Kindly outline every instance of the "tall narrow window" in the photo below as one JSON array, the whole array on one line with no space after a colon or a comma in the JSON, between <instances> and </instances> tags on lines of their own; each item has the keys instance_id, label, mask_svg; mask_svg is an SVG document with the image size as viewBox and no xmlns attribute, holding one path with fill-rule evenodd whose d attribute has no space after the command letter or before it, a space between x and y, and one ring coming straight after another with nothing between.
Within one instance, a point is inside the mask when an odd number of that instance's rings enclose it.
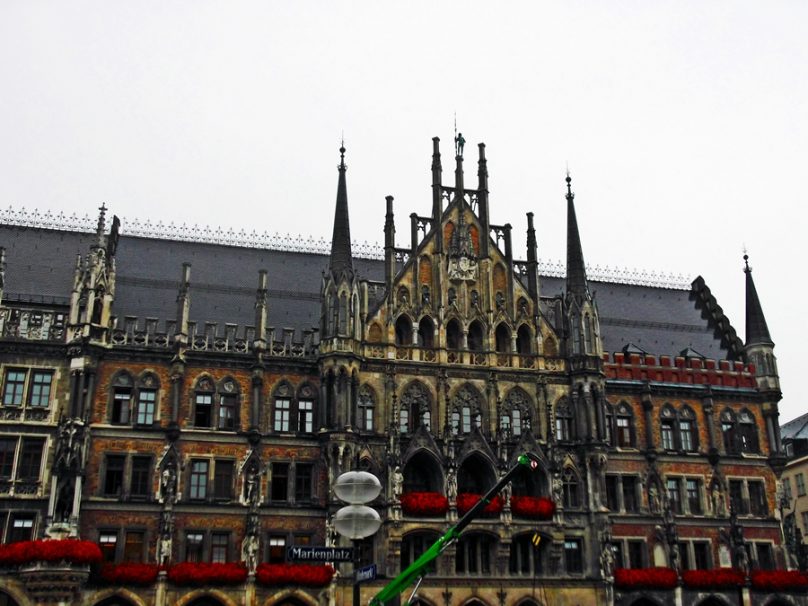
<instances>
[{"instance_id":1,"label":"tall narrow window","mask_svg":"<svg viewBox=\"0 0 808 606\"><path fill-rule=\"evenodd\" d=\"M310 400L300 400L298 404L298 432L309 433L313 432L314 420L314 402Z\"/></svg>"},{"instance_id":2,"label":"tall narrow window","mask_svg":"<svg viewBox=\"0 0 808 606\"><path fill-rule=\"evenodd\" d=\"M564 400L556 406L556 436L558 440L563 441L573 440L574 436L574 425L572 412L566 400Z\"/></svg>"},{"instance_id":3,"label":"tall narrow window","mask_svg":"<svg viewBox=\"0 0 808 606\"><path fill-rule=\"evenodd\" d=\"M287 432L290 430L290 407L291 403L289 399L275 399L274 431Z\"/></svg>"},{"instance_id":4,"label":"tall narrow window","mask_svg":"<svg viewBox=\"0 0 808 606\"><path fill-rule=\"evenodd\" d=\"M295 469L295 499L297 503L303 503L310 502L312 498L312 475L313 465L298 463Z\"/></svg>"},{"instance_id":5,"label":"tall narrow window","mask_svg":"<svg viewBox=\"0 0 808 606\"><path fill-rule=\"evenodd\" d=\"M271 495L271 501L288 501L289 475L289 463L272 463Z\"/></svg>"},{"instance_id":6,"label":"tall narrow window","mask_svg":"<svg viewBox=\"0 0 808 606\"><path fill-rule=\"evenodd\" d=\"M565 508L577 509L580 505L579 485L577 477L571 468L566 468L562 475L563 503Z\"/></svg>"},{"instance_id":7,"label":"tall narrow window","mask_svg":"<svg viewBox=\"0 0 808 606\"><path fill-rule=\"evenodd\" d=\"M566 572L571 573L578 574L583 572L582 545L580 539L574 538L565 538L564 543L564 557Z\"/></svg>"},{"instance_id":8,"label":"tall narrow window","mask_svg":"<svg viewBox=\"0 0 808 606\"><path fill-rule=\"evenodd\" d=\"M694 569L701 570L706 570L711 568L709 542L701 541L693 542L694 562Z\"/></svg>"},{"instance_id":9,"label":"tall narrow window","mask_svg":"<svg viewBox=\"0 0 808 606\"><path fill-rule=\"evenodd\" d=\"M225 394L219 396L218 427L221 430L225 430L232 431L237 429L237 396L234 394Z\"/></svg>"},{"instance_id":10,"label":"tall narrow window","mask_svg":"<svg viewBox=\"0 0 808 606\"><path fill-rule=\"evenodd\" d=\"M34 514L13 514L7 539L7 543L29 540L33 539Z\"/></svg>"},{"instance_id":11,"label":"tall narrow window","mask_svg":"<svg viewBox=\"0 0 808 606\"><path fill-rule=\"evenodd\" d=\"M637 489L638 479L633 476L622 476L623 505L626 512L637 512L639 508L638 503Z\"/></svg>"},{"instance_id":12,"label":"tall narrow window","mask_svg":"<svg viewBox=\"0 0 808 606\"><path fill-rule=\"evenodd\" d=\"M154 422L156 395L156 390L150 389L139 389L138 394L137 410L136 419L136 423L140 425L152 425Z\"/></svg>"},{"instance_id":13,"label":"tall narrow window","mask_svg":"<svg viewBox=\"0 0 808 606\"><path fill-rule=\"evenodd\" d=\"M114 424L128 424L130 417L130 405L132 394L131 388L125 387L116 387L113 392L111 422Z\"/></svg>"},{"instance_id":14,"label":"tall narrow window","mask_svg":"<svg viewBox=\"0 0 808 606\"><path fill-rule=\"evenodd\" d=\"M278 535L274 536L270 536L268 543L268 563L281 563L285 562L285 556L286 538L283 536Z\"/></svg>"},{"instance_id":15,"label":"tall narrow window","mask_svg":"<svg viewBox=\"0 0 808 606\"><path fill-rule=\"evenodd\" d=\"M399 427L400 433L404 434L408 433L409 429L409 411L405 408L401 408L399 415Z\"/></svg>"},{"instance_id":16,"label":"tall narrow window","mask_svg":"<svg viewBox=\"0 0 808 606\"><path fill-rule=\"evenodd\" d=\"M17 479L25 481L39 481L40 475L43 450L45 440L40 438L23 438L22 443L22 448L18 465L17 474Z\"/></svg>"},{"instance_id":17,"label":"tall narrow window","mask_svg":"<svg viewBox=\"0 0 808 606\"><path fill-rule=\"evenodd\" d=\"M749 494L750 510L753 515L760 516L764 516L768 514L768 508L764 483L760 481L748 481L748 490Z\"/></svg>"},{"instance_id":18,"label":"tall narrow window","mask_svg":"<svg viewBox=\"0 0 808 606\"><path fill-rule=\"evenodd\" d=\"M46 371L34 370L32 374L31 384L28 399L28 405L38 407L46 407L49 405L53 375L52 371Z\"/></svg>"},{"instance_id":19,"label":"tall narrow window","mask_svg":"<svg viewBox=\"0 0 808 606\"><path fill-rule=\"evenodd\" d=\"M730 496L730 504L736 514L744 515L748 513L748 503L743 496L743 480L729 480Z\"/></svg>"},{"instance_id":20,"label":"tall narrow window","mask_svg":"<svg viewBox=\"0 0 808 606\"><path fill-rule=\"evenodd\" d=\"M674 430L673 419L663 419L661 422L661 438L662 448L665 450L675 450Z\"/></svg>"},{"instance_id":21,"label":"tall narrow window","mask_svg":"<svg viewBox=\"0 0 808 606\"><path fill-rule=\"evenodd\" d=\"M17 438L0 437L0 479L11 479L13 472L13 466L17 443Z\"/></svg>"},{"instance_id":22,"label":"tall narrow window","mask_svg":"<svg viewBox=\"0 0 808 606\"><path fill-rule=\"evenodd\" d=\"M195 407L194 426L200 428L212 428L212 409L213 395L209 393L198 393L196 396Z\"/></svg>"},{"instance_id":23,"label":"tall narrow window","mask_svg":"<svg viewBox=\"0 0 808 606\"><path fill-rule=\"evenodd\" d=\"M734 413L729 409L725 409L721 414L721 424L724 446L727 453L732 454L737 453L738 449L736 431L736 421Z\"/></svg>"},{"instance_id":24,"label":"tall narrow window","mask_svg":"<svg viewBox=\"0 0 808 606\"><path fill-rule=\"evenodd\" d=\"M23 402L23 397L26 373L24 370L12 369L6 370L4 383L2 404L6 406L21 406Z\"/></svg>"},{"instance_id":25,"label":"tall narrow window","mask_svg":"<svg viewBox=\"0 0 808 606\"><path fill-rule=\"evenodd\" d=\"M520 436L522 432L522 420L521 411L517 408L513 408L511 412L512 418L512 434L515 436Z\"/></svg>"},{"instance_id":26,"label":"tall narrow window","mask_svg":"<svg viewBox=\"0 0 808 606\"><path fill-rule=\"evenodd\" d=\"M209 464L208 460L198 459L191 462L190 486L189 497L195 500L201 500L207 498Z\"/></svg>"},{"instance_id":27,"label":"tall narrow window","mask_svg":"<svg viewBox=\"0 0 808 606\"><path fill-rule=\"evenodd\" d=\"M216 563L224 563L228 561L229 541L229 533L223 532L214 532L211 536L211 562Z\"/></svg>"},{"instance_id":28,"label":"tall narrow window","mask_svg":"<svg viewBox=\"0 0 808 606\"><path fill-rule=\"evenodd\" d=\"M229 460L217 460L215 461L214 480L214 498L218 500L232 500L233 496L234 462Z\"/></svg>"},{"instance_id":29,"label":"tall narrow window","mask_svg":"<svg viewBox=\"0 0 808 606\"><path fill-rule=\"evenodd\" d=\"M185 542L186 552L186 561L196 563L204 561L204 535L202 532L194 531L186 532Z\"/></svg>"},{"instance_id":30,"label":"tall narrow window","mask_svg":"<svg viewBox=\"0 0 808 606\"><path fill-rule=\"evenodd\" d=\"M749 411L745 410L740 413L738 421L738 444L741 452L748 453L759 453L757 430L754 417Z\"/></svg>"},{"instance_id":31,"label":"tall narrow window","mask_svg":"<svg viewBox=\"0 0 808 606\"><path fill-rule=\"evenodd\" d=\"M102 552L104 562L112 563L116 561L117 553L117 538L118 540L117 532L113 531L101 531L99 534L99 546Z\"/></svg>"},{"instance_id":32,"label":"tall narrow window","mask_svg":"<svg viewBox=\"0 0 808 606\"><path fill-rule=\"evenodd\" d=\"M373 431L374 426L373 422L374 408L374 397L369 387L363 386L360 390L358 401L359 409L358 421L360 428L366 431Z\"/></svg>"},{"instance_id":33,"label":"tall narrow window","mask_svg":"<svg viewBox=\"0 0 808 606\"><path fill-rule=\"evenodd\" d=\"M686 487L688 507L690 514L696 515L700 515L703 513L701 501L701 482L697 479L686 479Z\"/></svg>"},{"instance_id":34,"label":"tall narrow window","mask_svg":"<svg viewBox=\"0 0 808 606\"><path fill-rule=\"evenodd\" d=\"M124 546L124 562L139 563L143 562L144 550L144 531L126 531Z\"/></svg>"},{"instance_id":35,"label":"tall narrow window","mask_svg":"<svg viewBox=\"0 0 808 606\"><path fill-rule=\"evenodd\" d=\"M132 459L132 469L130 497L137 499L145 499L150 496L151 488L151 457L147 456L134 456Z\"/></svg>"},{"instance_id":36,"label":"tall narrow window","mask_svg":"<svg viewBox=\"0 0 808 606\"><path fill-rule=\"evenodd\" d=\"M669 478L667 481L667 489L669 502L671 510L674 514L682 514L682 502L680 488L680 482L678 478Z\"/></svg>"},{"instance_id":37,"label":"tall narrow window","mask_svg":"<svg viewBox=\"0 0 808 606\"><path fill-rule=\"evenodd\" d=\"M106 459L106 464L104 486L104 496L109 497L120 497L123 484L123 478L125 462L125 456L121 455L108 455Z\"/></svg>"}]
</instances>

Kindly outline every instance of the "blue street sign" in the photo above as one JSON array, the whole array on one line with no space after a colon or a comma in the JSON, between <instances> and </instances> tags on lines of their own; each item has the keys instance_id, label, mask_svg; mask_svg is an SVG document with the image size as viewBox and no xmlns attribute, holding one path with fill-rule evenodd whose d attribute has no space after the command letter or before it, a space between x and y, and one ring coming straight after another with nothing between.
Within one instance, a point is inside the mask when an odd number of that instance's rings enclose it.
<instances>
[{"instance_id":1,"label":"blue street sign","mask_svg":"<svg viewBox=\"0 0 808 606\"><path fill-rule=\"evenodd\" d=\"M356 571L356 583L375 580L377 575L377 564L373 564L361 568Z\"/></svg>"}]
</instances>

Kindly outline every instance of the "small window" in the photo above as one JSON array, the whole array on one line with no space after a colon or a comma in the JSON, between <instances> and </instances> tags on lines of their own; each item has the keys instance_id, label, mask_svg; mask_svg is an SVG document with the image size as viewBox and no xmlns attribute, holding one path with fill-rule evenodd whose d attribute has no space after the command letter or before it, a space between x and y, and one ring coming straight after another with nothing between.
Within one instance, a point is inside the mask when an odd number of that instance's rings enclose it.
<instances>
[{"instance_id":1,"label":"small window","mask_svg":"<svg viewBox=\"0 0 808 606\"><path fill-rule=\"evenodd\" d=\"M295 469L295 498L296 502L301 503L310 502L312 498L312 475L313 465L298 463Z\"/></svg>"},{"instance_id":2,"label":"small window","mask_svg":"<svg viewBox=\"0 0 808 606\"><path fill-rule=\"evenodd\" d=\"M209 467L209 461L205 460L193 460L191 463L190 486L189 497L194 500L199 500L207 498L207 490Z\"/></svg>"},{"instance_id":3,"label":"small window","mask_svg":"<svg viewBox=\"0 0 808 606\"><path fill-rule=\"evenodd\" d=\"M268 558L268 563L285 563L286 539L284 536L277 535L269 537Z\"/></svg>"},{"instance_id":4,"label":"small window","mask_svg":"<svg viewBox=\"0 0 808 606\"><path fill-rule=\"evenodd\" d=\"M309 400L300 400L298 404L298 431L302 433L310 433L313 431L314 419L314 402Z\"/></svg>"},{"instance_id":5,"label":"small window","mask_svg":"<svg viewBox=\"0 0 808 606\"><path fill-rule=\"evenodd\" d=\"M156 396L156 390L150 389L140 389L138 393L137 409L136 414L136 423L140 425L150 425L154 424Z\"/></svg>"},{"instance_id":6,"label":"small window","mask_svg":"<svg viewBox=\"0 0 808 606\"><path fill-rule=\"evenodd\" d=\"M24 481L38 481L40 477L41 466L43 451L45 440L38 438L23 438L22 443L22 447L17 472L17 479Z\"/></svg>"},{"instance_id":7,"label":"small window","mask_svg":"<svg viewBox=\"0 0 808 606\"><path fill-rule=\"evenodd\" d=\"M667 489L671 512L677 514L682 514L682 502L680 488L680 482L678 478L671 478L667 480Z\"/></svg>"},{"instance_id":8,"label":"small window","mask_svg":"<svg viewBox=\"0 0 808 606\"><path fill-rule=\"evenodd\" d=\"M49 405L51 390L53 373L50 371L33 370L29 395L28 398L28 405L36 407L46 407Z\"/></svg>"},{"instance_id":9,"label":"small window","mask_svg":"<svg viewBox=\"0 0 808 606\"><path fill-rule=\"evenodd\" d=\"M271 501L288 501L289 475L289 463L272 463L271 495Z\"/></svg>"},{"instance_id":10,"label":"small window","mask_svg":"<svg viewBox=\"0 0 808 606\"><path fill-rule=\"evenodd\" d=\"M232 431L237 429L237 396L233 394L220 395L219 406L218 429Z\"/></svg>"},{"instance_id":11,"label":"small window","mask_svg":"<svg viewBox=\"0 0 808 606\"><path fill-rule=\"evenodd\" d=\"M674 429L673 419L665 419L661 421L661 434L662 448L665 450L675 450Z\"/></svg>"},{"instance_id":12,"label":"small window","mask_svg":"<svg viewBox=\"0 0 808 606\"><path fill-rule=\"evenodd\" d=\"M773 570L775 567L772 545L769 543L755 543L758 568L762 570Z\"/></svg>"},{"instance_id":13,"label":"small window","mask_svg":"<svg viewBox=\"0 0 808 606\"><path fill-rule=\"evenodd\" d=\"M618 477L613 475L606 475L605 479L607 508L613 512L619 511L618 494Z\"/></svg>"},{"instance_id":14,"label":"small window","mask_svg":"<svg viewBox=\"0 0 808 606\"><path fill-rule=\"evenodd\" d=\"M703 514L701 498L701 482L697 479L687 479L686 483L687 501L690 514L697 515Z\"/></svg>"},{"instance_id":15,"label":"small window","mask_svg":"<svg viewBox=\"0 0 808 606\"><path fill-rule=\"evenodd\" d=\"M281 432L288 432L290 429L290 405L291 403L289 399L276 399L275 402L274 430Z\"/></svg>"},{"instance_id":16,"label":"small window","mask_svg":"<svg viewBox=\"0 0 808 606\"><path fill-rule=\"evenodd\" d=\"M744 515L749 513L748 503L743 496L743 480L730 480L729 484L730 494L730 502L732 507L736 514Z\"/></svg>"},{"instance_id":17,"label":"small window","mask_svg":"<svg viewBox=\"0 0 808 606\"><path fill-rule=\"evenodd\" d=\"M564 541L564 557L566 573L579 574L583 572L582 547L581 540L576 538L566 538Z\"/></svg>"},{"instance_id":18,"label":"small window","mask_svg":"<svg viewBox=\"0 0 808 606\"><path fill-rule=\"evenodd\" d=\"M185 541L186 553L186 562L192 562L196 563L204 561L204 535L202 532L192 531L186 533Z\"/></svg>"},{"instance_id":19,"label":"small window","mask_svg":"<svg viewBox=\"0 0 808 606\"><path fill-rule=\"evenodd\" d=\"M768 507L764 483L761 481L749 481L748 485L750 508L752 514L758 516L766 516L768 513Z\"/></svg>"},{"instance_id":20,"label":"small window","mask_svg":"<svg viewBox=\"0 0 808 606\"><path fill-rule=\"evenodd\" d=\"M10 543L20 541L30 540L33 538L34 516L33 514L12 514L12 519L7 542Z\"/></svg>"},{"instance_id":21,"label":"small window","mask_svg":"<svg viewBox=\"0 0 808 606\"><path fill-rule=\"evenodd\" d=\"M211 557L210 561L213 563L226 563L228 560L229 545L230 539L229 533L223 532L214 532L211 536Z\"/></svg>"},{"instance_id":22,"label":"small window","mask_svg":"<svg viewBox=\"0 0 808 606\"><path fill-rule=\"evenodd\" d=\"M17 369L6 370L3 392L3 406L21 406L23 402L23 398L26 374L26 371Z\"/></svg>"},{"instance_id":23,"label":"small window","mask_svg":"<svg viewBox=\"0 0 808 606\"><path fill-rule=\"evenodd\" d=\"M124 562L139 563L143 562L144 550L144 531L126 531L124 549Z\"/></svg>"},{"instance_id":24,"label":"small window","mask_svg":"<svg viewBox=\"0 0 808 606\"><path fill-rule=\"evenodd\" d=\"M99 543L103 556L104 562L112 563L116 561L117 543L118 536L116 531L101 531L99 534Z\"/></svg>"},{"instance_id":25,"label":"small window","mask_svg":"<svg viewBox=\"0 0 808 606\"><path fill-rule=\"evenodd\" d=\"M15 438L10 438L2 437L0 440L0 479L11 479L13 472L13 467L15 454L18 440Z\"/></svg>"},{"instance_id":26,"label":"small window","mask_svg":"<svg viewBox=\"0 0 808 606\"><path fill-rule=\"evenodd\" d=\"M616 418L616 431L617 447L629 447L633 446L631 427L631 418L627 416L618 414Z\"/></svg>"},{"instance_id":27,"label":"small window","mask_svg":"<svg viewBox=\"0 0 808 606\"><path fill-rule=\"evenodd\" d=\"M638 501L637 490L638 478L631 476L623 476L622 480L623 500L624 510L629 513L638 511Z\"/></svg>"},{"instance_id":28,"label":"small window","mask_svg":"<svg viewBox=\"0 0 808 606\"><path fill-rule=\"evenodd\" d=\"M694 562L694 569L705 570L712 568L710 557L710 546L709 542L699 541L693 543Z\"/></svg>"},{"instance_id":29,"label":"small window","mask_svg":"<svg viewBox=\"0 0 808 606\"><path fill-rule=\"evenodd\" d=\"M130 497L137 499L145 499L149 497L151 492L151 457L147 456L134 456L132 459L132 469Z\"/></svg>"},{"instance_id":30,"label":"small window","mask_svg":"<svg viewBox=\"0 0 808 606\"><path fill-rule=\"evenodd\" d=\"M215 460L214 485L214 498L218 500L233 500L234 461L226 460Z\"/></svg>"},{"instance_id":31,"label":"small window","mask_svg":"<svg viewBox=\"0 0 808 606\"><path fill-rule=\"evenodd\" d=\"M782 481L783 493L786 499L791 500L792 498L792 489L791 485L790 478L784 478Z\"/></svg>"},{"instance_id":32,"label":"small window","mask_svg":"<svg viewBox=\"0 0 808 606\"><path fill-rule=\"evenodd\" d=\"M122 492L125 462L126 458L124 455L107 455L106 464L103 496L108 497L120 497Z\"/></svg>"},{"instance_id":33,"label":"small window","mask_svg":"<svg viewBox=\"0 0 808 606\"><path fill-rule=\"evenodd\" d=\"M128 424L130 420L130 406L132 393L130 388L120 387L116 387L113 392L111 423L116 424Z\"/></svg>"},{"instance_id":34,"label":"small window","mask_svg":"<svg viewBox=\"0 0 808 606\"><path fill-rule=\"evenodd\" d=\"M212 394L206 393L200 393L196 395L195 403L194 426L198 428L212 428L212 406L213 398Z\"/></svg>"},{"instance_id":35,"label":"small window","mask_svg":"<svg viewBox=\"0 0 808 606\"><path fill-rule=\"evenodd\" d=\"M803 473L797 473L795 476L795 481L797 493L798 496L806 496L806 489L804 477Z\"/></svg>"},{"instance_id":36,"label":"small window","mask_svg":"<svg viewBox=\"0 0 808 606\"><path fill-rule=\"evenodd\" d=\"M645 567L645 563L646 543L643 541L628 541L627 544L628 567L637 569Z\"/></svg>"},{"instance_id":37,"label":"small window","mask_svg":"<svg viewBox=\"0 0 808 606\"><path fill-rule=\"evenodd\" d=\"M580 506L580 502L579 485L577 477L571 468L566 468L562 475L563 503L565 508L576 509Z\"/></svg>"}]
</instances>

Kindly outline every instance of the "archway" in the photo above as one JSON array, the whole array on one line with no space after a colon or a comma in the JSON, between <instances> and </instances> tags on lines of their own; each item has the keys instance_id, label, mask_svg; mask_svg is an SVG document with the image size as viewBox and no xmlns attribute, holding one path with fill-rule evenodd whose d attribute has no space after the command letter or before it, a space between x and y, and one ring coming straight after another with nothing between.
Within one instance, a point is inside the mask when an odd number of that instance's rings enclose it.
<instances>
[{"instance_id":1,"label":"archway","mask_svg":"<svg viewBox=\"0 0 808 606\"><path fill-rule=\"evenodd\" d=\"M483 494L496 483L496 475L489 460L478 454L473 454L462 462L458 475L458 492L462 493Z\"/></svg>"},{"instance_id":2,"label":"archway","mask_svg":"<svg viewBox=\"0 0 808 606\"><path fill-rule=\"evenodd\" d=\"M425 451L419 451L412 456L407 462L403 469L404 481L404 485L403 489L405 493L414 492L443 492L443 479L440 465L436 458Z\"/></svg>"}]
</instances>

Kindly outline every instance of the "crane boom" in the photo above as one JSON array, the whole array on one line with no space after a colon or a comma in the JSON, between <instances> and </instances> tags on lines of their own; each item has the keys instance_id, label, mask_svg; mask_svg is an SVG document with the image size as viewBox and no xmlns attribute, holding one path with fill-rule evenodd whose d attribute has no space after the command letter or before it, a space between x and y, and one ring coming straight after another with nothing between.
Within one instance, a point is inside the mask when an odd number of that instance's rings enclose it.
<instances>
[{"instance_id":1,"label":"crane boom","mask_svg":"<svg viewBox=\"0 0 808 606\"><path fill-rule=\"evenodd\" d=\"M534 470L538 467L539 461L538 457L532 453L524 453L518 456L517 462L488 492L479 499L476 504L440 537L419 557L370 600L370 606L383 606L398 596L409 586L418 579L426 574L428 566L435 561L438 557L500 492L518 471L522 465L527 465Z\"/></svg>"}]
</instances>

